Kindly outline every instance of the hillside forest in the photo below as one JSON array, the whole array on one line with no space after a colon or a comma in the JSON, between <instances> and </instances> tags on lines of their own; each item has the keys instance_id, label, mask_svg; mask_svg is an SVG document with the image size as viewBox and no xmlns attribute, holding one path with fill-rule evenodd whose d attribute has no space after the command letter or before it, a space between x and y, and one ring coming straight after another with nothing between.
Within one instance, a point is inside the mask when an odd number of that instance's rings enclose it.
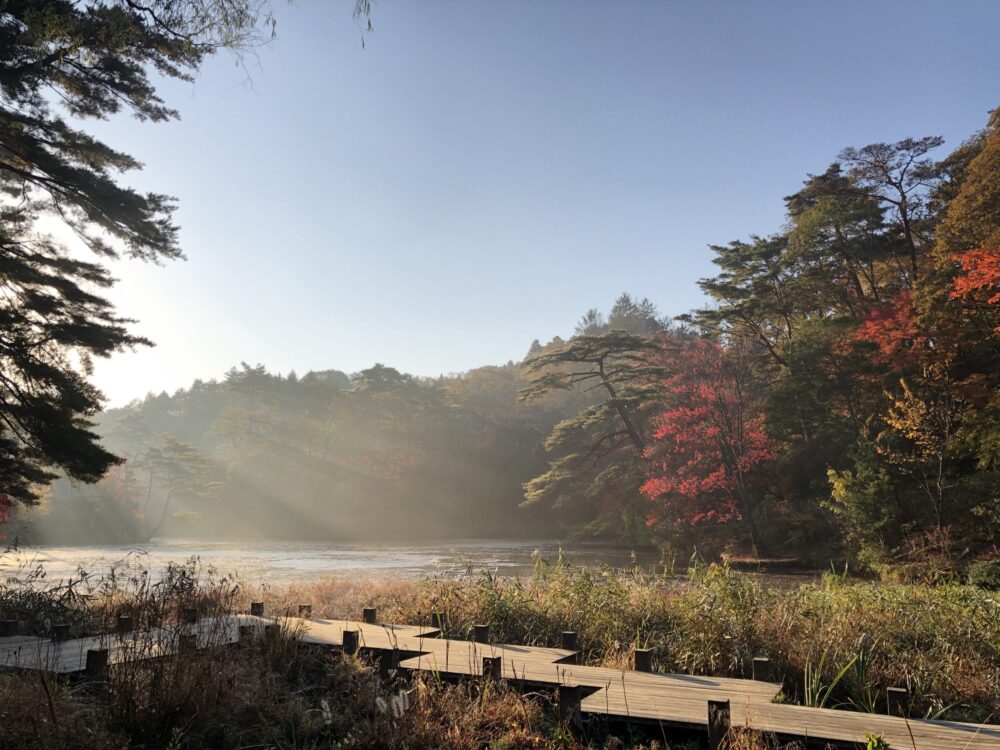
<instances>
[{"instance_id":1,"label":"hillside forest","mask_svg":"<svg viewBox=\"0 0 1000 750\"><path fill-rule=\"evenodd\" d=\"M984 128L950 151L937 136L845 149L785 197L786 222L773 233L711 246L716 274L698 282L708 301L704 307L672 319L648 301L622 294L608 311L587 310L569 338L531 343L523 360L437 378L415 377L381 364L351 375L334 369L297 375L240 362L220 380L201 381L98 414L95 425L106 450L123 459L94 484L60 477L16 498L4 495L5 536L38 543L140 541L163 535L324 540L567 535L714 553L720 551L852 560L861 567L928 554L994 555L1000 542L1000 114L994 113Z\"/></svg>"}]
</instances>

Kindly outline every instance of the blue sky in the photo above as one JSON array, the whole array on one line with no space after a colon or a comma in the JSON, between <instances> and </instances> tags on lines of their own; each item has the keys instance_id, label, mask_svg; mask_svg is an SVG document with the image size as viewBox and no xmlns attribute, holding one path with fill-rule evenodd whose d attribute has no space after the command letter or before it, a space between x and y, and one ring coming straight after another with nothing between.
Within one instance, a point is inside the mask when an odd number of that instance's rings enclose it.
<instances>
[{"instance_id":1,"label":"blue sky","mask_svg":"<svg viewBox=\"0 0 1000 750\"><path fill-rule=\"evenodd\" d=\"M97 363L96 381L114 403L217 376L242 359L280 371L338 368L352 373L379 361L423 376L522 358L532 340L567 334L588 307L607 308L622 290L654 300L665 313L678 314L702 303L696 280L713 272L707 245L779 230L784 219L782 197L795 190L807 173L823 171L842 147L940 133L952 148L985 124L988 110L1000 104L999 2L708 2L381 0L364 50L348 2L303 1L276 4L279 36L242 70L225 53L208 62L194 84L164 82L161 93L182 112L181 121L153 126L122 118L97 125L101 136L145 162L129 183L176 196L186 261L159 267L123 262L113 299L158 346Z\"/></svg>"}]
</instances>

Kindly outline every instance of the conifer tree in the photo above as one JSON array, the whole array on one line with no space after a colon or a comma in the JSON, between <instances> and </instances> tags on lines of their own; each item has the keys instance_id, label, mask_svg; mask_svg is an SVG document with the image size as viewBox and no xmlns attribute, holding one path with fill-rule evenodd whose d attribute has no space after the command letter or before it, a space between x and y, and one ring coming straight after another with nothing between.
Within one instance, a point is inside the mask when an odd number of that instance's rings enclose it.
<instances>
[{"instance_id":1,"label":"conifer tree","mask_svg":"<svg viewBox=\"0 0 1000 750\"><path fill-rule=\"evenodd\" d=\"M661 362L663 351L660 343L650 338L618 330L594 336L581 335L529 358L523 367L530 384L519 392L521 402L537 399L555 391L591 391L594 401L577 414L558 423L543 445L553 457L547 470L524 485L526 505L541 502L560 508L582 500L592 506L582 517L590 517L589 531L596 533L612 531L633 543L641 540L645 533L646 504L638 491L644 476L650 417L655 411L666 371Z\"/></svg>"},{"instance_id":2,"label":"conifer tree","mask_svg":"<svg viewBox=\"0 0 1000 750\"><path fill-rule=\"evenodd\" d=\"M178 116L156 93L151 73L189 81L206 55L220 48L245 50L263 40L262 29L274 21L259 0L94 0L86 4L67 0L9 0L0 7L0 493L29 504L58 472L90 483L120 460L97 443L91 420L104 398L89 380L93 359L149 342L129 327L104 295L114 281L107 263L123 256L156 262L182 257L170 196L139 192L122 183L122 175L141 166L132 157L95 138L80 127L81 121L127 112L140 121L161 122Z\"/></svg>"}]
</instances>

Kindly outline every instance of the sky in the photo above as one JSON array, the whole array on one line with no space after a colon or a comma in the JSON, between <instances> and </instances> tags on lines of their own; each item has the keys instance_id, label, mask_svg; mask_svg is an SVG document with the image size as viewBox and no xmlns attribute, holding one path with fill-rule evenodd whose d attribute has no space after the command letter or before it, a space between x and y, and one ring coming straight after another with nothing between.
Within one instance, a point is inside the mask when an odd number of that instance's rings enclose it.
<instances>
[{"instance_id":1,"label":"sky","mask_svg":"<svg viewBox=\"0 0 1000 750\"><path fill-rule=\"evenodd\" d=\"M709 245L779 231L784 221L782 197L796 190L808 173L822 172L843 147L935 134L947 139L941 156L986 124L988 111L1000 104L1000 61L995 44L1000 2L841 1L823 2L512 0L380 0L364 42L347 0L275 1L278 37L241 64L225 52L206 62L195 83L161 81L161 95L182 113L180 121L153 125L122 117L87 127L145 164L124 180L135 187L174 195L186 260L161 266L122 261L112 299L157 346L98 361L94 378L113 404L217 377L242 360L284 373L334 368L353 373L379 362L419 375L434 376L523 358L533 340L571 335L576 320L591 306L607 310L621 291L651 298L666 315L677 315L704 303L696 280L713 273Z\"/></svg>"}]
</instances>

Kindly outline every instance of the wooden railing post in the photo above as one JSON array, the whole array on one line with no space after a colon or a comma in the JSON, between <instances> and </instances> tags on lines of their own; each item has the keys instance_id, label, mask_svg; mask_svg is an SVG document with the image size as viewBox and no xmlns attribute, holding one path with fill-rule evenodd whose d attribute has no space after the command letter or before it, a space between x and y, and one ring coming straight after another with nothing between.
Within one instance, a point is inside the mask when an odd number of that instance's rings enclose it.
<instances>
[{"instance_id":1,"label":"wooden railing post","mask_svg":"<svg viewBox=\"0 0 1000 750\"><path fill-rule=\"evenodd\" d=\"M250 613L252 616L261 617L264 615L264 602L253 602L250 606Z\"/></svg>"},{"instance_id":2,"label":"wooden railing post","mask_svg":"<svg viewBox=\"0 0 1000 750\"><path fill-rule=\"evenodd\" d=\"M752 661L752 679L756 681L762 681L769 682L773 680L770 662L768 658L762 657L755 657Z\"/></svg>"},{"instance_id":3,"label":"wooden railing post","mask_svg":"<svg viewBox=\"0 0 1000 750\"><path fill-rule=\"evenodd\" d=\"M482 674L485 679L489 679L498 680L502 678L502 656L484 656L482 659Z\"/></svg>"},{"instance_id":4,"label":"wooden railing post","mask_svg":"<svg viewBox=\"0 0 1000 750\"><path fill-rule=\"evenodd\" d=\"M57 641L63 641L68 639L69 635L70 625L67 623L59 623L52 626L52 640Z\"/></svg>"},{"instance_id":5,"label":"wooden railing post","mask_svg":"<svg viewBox=\"0 0 1000 750\"><path fill-rule=\"evenodd\" d=\"M558 686L558 699L560 720L573 728L578 728L581 723L581 699L579 686L575 685L567 685L563 684Z\"/></svg>"},{"instance_id":6,"label":"wooden railing post","mask_svg":"<svg viewBox=\"0 0 1000 750\"><path fill-rule=\"evenodd\" d=\"M489 624L476 624L474 627L474 636L473 641L486 644L490 642L490 628Z\"/></svg>"},{"instance_id":7,"label":"wooden railing post","mask_svg":"<svg viewBox=\"0 0 1000 750\"><path fill-rule=\"evenodd\" d=\"M369 624L377 624L377 609L374 607L365 607L363 610L363 619L364 623Z\"/></svg>"},{"instance_id":8,"label":"wooden railing post","mask_svg":"<svg viewBox=\"0 0 1000 750\"><path fill-rule=\"evenodd\" d=\"M578 644L578 634L574 631L561 631L561 647L563 650L574 651L573 655L566 658L564 661L575 664L579 663Z\"/></svg>"},{"instance_id":9,"label":"wooden railing post","mask_svg":"<svg viewBox=\"0 0 1000 750\"><path fill-rule=\"evenodd\" d=\"M116 624L116 630L118 634L125 634L134 630L134 621L132 616L118 616Z\"/></svg>"},{"instance_id":10,"label":"wooden railing post","mask_svg":"<svg viewBox=\"0 0 1000 750\"><path fill-rule=\"evenodd\" d=\"M345 655L353 655L357 653L359 645L359 631L355 630L345 630L342 634L342 650Z\"/></svg>"},{"instance_id":11,"label":"wooden railing post","mask_svg":"<svg viewBox=\"0 0 1000 750\"><path fill-rule=\"evenodd\" d=\"M578 634L574 631L562 631L561 636L561 648L565 650L578 651Z\"/></svg>"},{"instance_id":12,"label":"wooden railing post","mask_svg":"<svg viewBox=\"0 0 1000 750\"><path fill-rule=\"evenodd\" d=\"M634 655L634 670L642 672L652 672L652 649L642 649L636 648Z\"/></svg>"},{"instance_id":13,"label":"wooden railing post","mask_svg":"<svg viewBox=\"0 0 1000 750\"><path fill-rule=\"evenodd\" d=\"M399 668L400 654L398 650L394 649L381 649L378 653L378 662L379 674L383 679L388 677L391 670L395 670Z\"/></svg>"},{"instance_id":14,"label":"wooden railing post","mask_svg":"<svg viewBox=\"0 0 1000 750\"><path fill-rule=\"evenodd\" d=\"M196 624L198 620L198 611L196 607L187 607L183 609L182 616L183 623L188 624Z\"/></svg>"},{"instance_id":15,"label":"wooden railing post","mask_svg":"<svg viewBox=\"0 0 1000 750\"><path fill-rule=\"evenodd\" d=\"M238 642L242 644L253 640L256 634L257 627L250 625L239 625L238 630Z\"/></svg>"},{"instance_id":16,"label":"wooden railing post","mask_svg":"<svg viewBox=\"0 0 1000 750\"><path fill-rule=\"evenodd\" d=\"M108 649L89 649L86 654L85 670L88 675L96 677L102 677L107 674L109 655Z\"/></svg>"},{"instance_id":17,"label":"wooden railing post","mask_svg":"<svg viewBox=\"0 0 1000 750\"><path fill-rule=\"evenodd\" d=\"M886 692L887 694L887 713L894 716L903 717L908 716L908 692L905 688L893 687L889 687Z\"/></svg>"},{"instance_id":18,"label":"wooden railing post","mask_svg":"<svg viewBox=\"0 0 1000 750\"><path fill-rule=\"evenodd\" d=\"M731 722L730 701L720 701L708 700L708 744L710 750L718 750L729 732Z\"/></svg>"},{"instance_id":19,"label":"wooden railing post","mask_svg":"<svg viewBox=\"0 0 1000 750\"><path fill-rule=\"evenodd\" d=\"M191 653L197 650L197 636L193 634L180 634L178 637L178 653Z\"/></svg>"}]
</instances>

